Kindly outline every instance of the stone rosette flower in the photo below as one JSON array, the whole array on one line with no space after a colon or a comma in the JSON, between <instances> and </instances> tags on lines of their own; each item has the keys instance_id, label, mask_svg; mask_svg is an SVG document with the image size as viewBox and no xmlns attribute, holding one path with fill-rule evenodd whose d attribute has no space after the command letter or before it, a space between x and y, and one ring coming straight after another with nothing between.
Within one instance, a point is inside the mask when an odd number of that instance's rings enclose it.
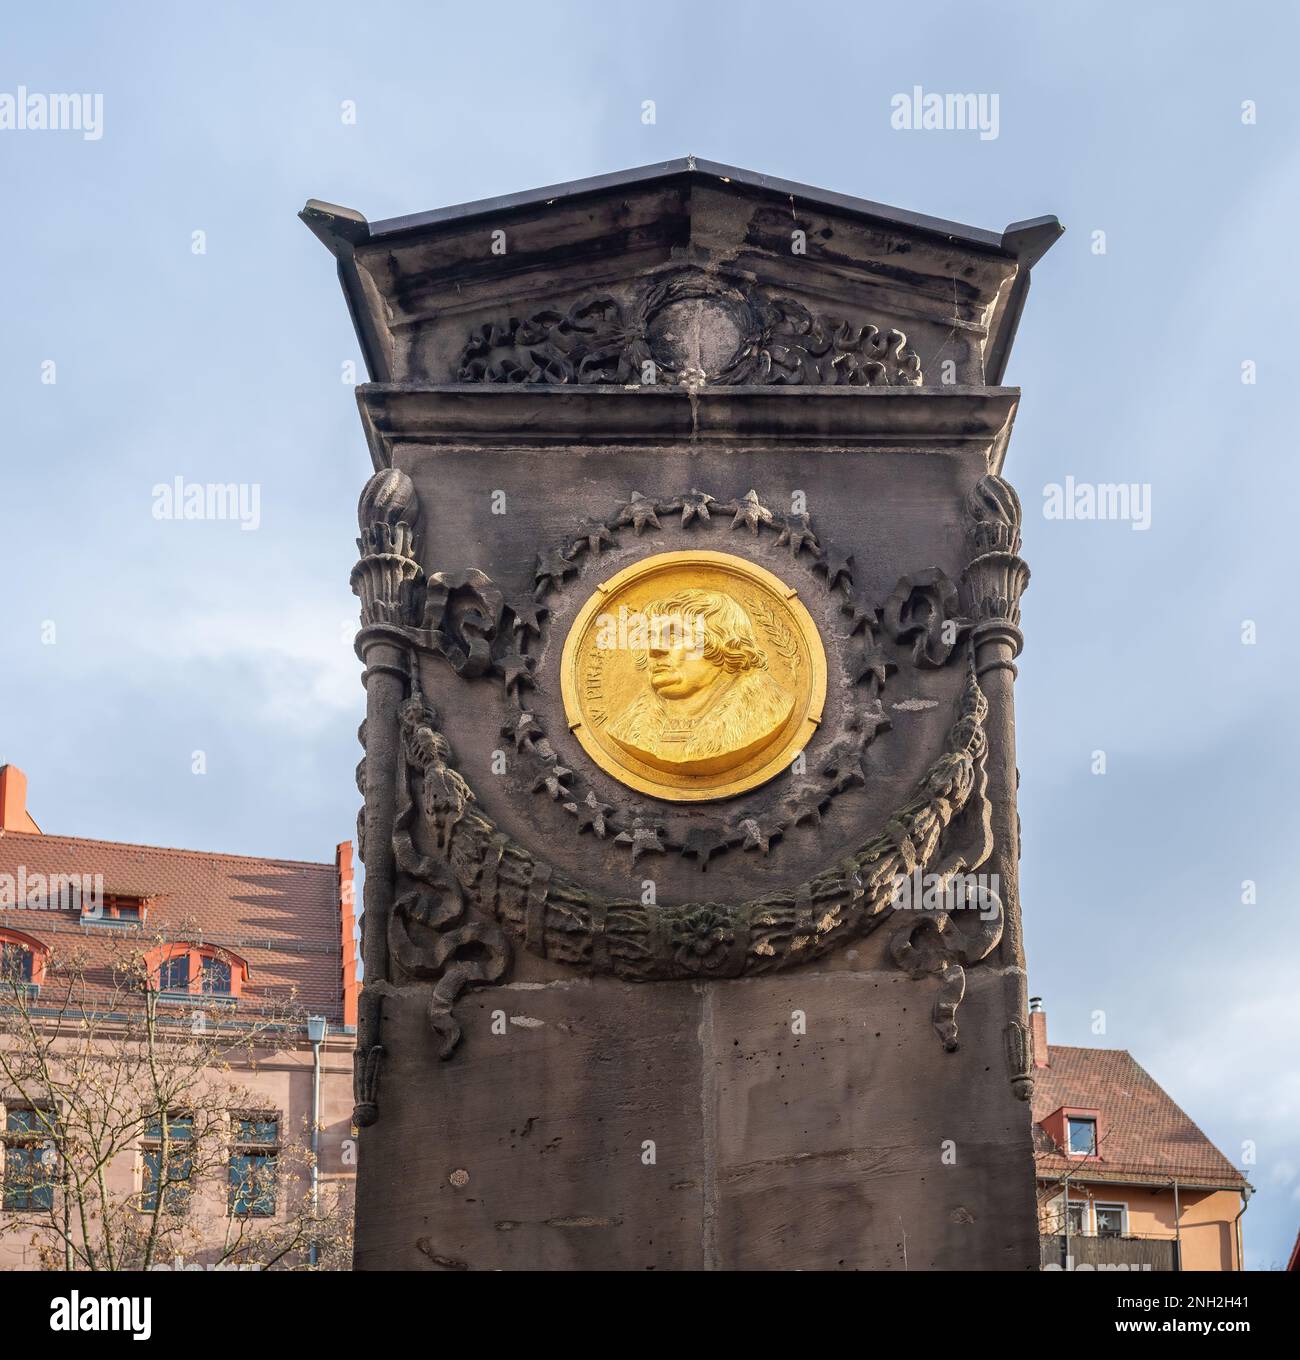
<instances>
[{"instance_id":1,"label":"stone rosette flower","mask_svg":"<svg viewBox=\"0 0 1300 1360\"><path fill-rule=\"evenodd\" d=\"M726 960L729 948L734 943L735 935L729 915L724 910L705 906L686 914L672 917L668 921L670 940L676 962L683 968L690 972L712 971L720 967Z\"/></svg>"}]
</instances>

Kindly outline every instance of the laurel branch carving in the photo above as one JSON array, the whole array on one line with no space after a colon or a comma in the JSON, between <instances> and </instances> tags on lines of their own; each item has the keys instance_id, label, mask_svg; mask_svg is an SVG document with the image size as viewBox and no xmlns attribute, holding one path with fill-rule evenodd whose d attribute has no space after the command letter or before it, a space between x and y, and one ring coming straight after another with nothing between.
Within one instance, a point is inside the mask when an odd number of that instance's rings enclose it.
<instances>
[{"instance_id":1,"label":"laurel branch carving","mask_svg":"<svg viewBox=\"0 0 1300 1360\"><path fill-rule=\"evenodd\" d=\"M788 661L792 669L797 673L802 660L797 642L787 626L778 616L768 603L760 599L756 598L749 602L749 611L753 614L776 653Z\"/></svg>"}]
</instances>

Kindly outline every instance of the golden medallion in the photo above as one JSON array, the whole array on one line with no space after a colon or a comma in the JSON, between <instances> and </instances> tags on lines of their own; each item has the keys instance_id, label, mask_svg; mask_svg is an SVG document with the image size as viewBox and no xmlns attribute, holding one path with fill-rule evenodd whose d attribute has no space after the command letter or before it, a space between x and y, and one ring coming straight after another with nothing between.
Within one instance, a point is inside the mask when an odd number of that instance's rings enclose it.
<instances>
[{"instance_id":1,"label":"golden medallion","mask_svg":"<svg viewBox=\"0 0 1300 1360\"><path fill-rule=\"evenodd\" d=\"M561 664L562 693L569 727L598 766L631 788L672 801L724 799L762 784L790 764L810 739L821 718L826 688L826 657L816 626L794 589L763 568L730 554L701 551L664 553L643 559L600 584L579 612L566 637Z\"/></svg>"}]
</instances>

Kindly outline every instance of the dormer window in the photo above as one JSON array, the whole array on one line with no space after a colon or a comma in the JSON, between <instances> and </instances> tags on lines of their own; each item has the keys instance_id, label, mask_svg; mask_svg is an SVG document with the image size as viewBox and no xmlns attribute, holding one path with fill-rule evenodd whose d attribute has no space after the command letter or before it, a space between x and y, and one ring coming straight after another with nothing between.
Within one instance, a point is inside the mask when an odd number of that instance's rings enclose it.
<instances>
[{"instance_id":1,"label":"dormer window","mask_svg":"<svg viewBox=\"0 0 1300 1360\"><path fill-rule=\"evenodd\" d=\"M204 997L214 1000L232 1000L238 997L248 976L247 962L227 950L208 945L174 944L161 946L148 956L148 967L151 983L166 1001L194 997Z\"/></svg>"},{"instance_id":2,"label":"dormer window","mask_svg":"<svg viewBox=\"0 0 1300 1360\"><path fill-rule=\"evenodd\" d=\"M1104 1126L1105 1112L1100 1109L1077 1106L1062 1106L1040 1121L1039 1125L1049 1138L1059 1154L1072 1159L1101 1158L1101 1149L1105 1142L1106 1130Z\"/></svg>"},{"instance_id":3,"label":"dormer window","mask_svg":"<svg viewBox=\"0 0 1300 1360\"><path fill-rule=\"evenodd\" d=\"M126 927L137 926L144 922L147 912L148 900L142 897L122 894L104 894L99 900L83 900L81 918L81 923L86 926Z\"/></svg>"}]
</instances>

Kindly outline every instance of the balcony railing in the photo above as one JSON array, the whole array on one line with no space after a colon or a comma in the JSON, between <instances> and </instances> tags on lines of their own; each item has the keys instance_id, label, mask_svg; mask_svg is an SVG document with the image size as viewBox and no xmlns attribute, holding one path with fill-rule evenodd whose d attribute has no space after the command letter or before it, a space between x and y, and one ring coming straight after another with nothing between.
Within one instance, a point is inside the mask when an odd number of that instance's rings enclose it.
<instances>
[{"instance_id":1,"label":"balcony railing","mask_svg":"<svg viewBox=\"0 0 1300 1360\"><path fill-rule=\"evenodd\" d=\"M1167 1238L1126 1235L1072 1235L1068 1239L1063 1235L1040 1235L1040 1266L1067 1269L1081 1268L1171 1272L1179 1270L1177 1241Z\"/></svg>"}]
</instances>

